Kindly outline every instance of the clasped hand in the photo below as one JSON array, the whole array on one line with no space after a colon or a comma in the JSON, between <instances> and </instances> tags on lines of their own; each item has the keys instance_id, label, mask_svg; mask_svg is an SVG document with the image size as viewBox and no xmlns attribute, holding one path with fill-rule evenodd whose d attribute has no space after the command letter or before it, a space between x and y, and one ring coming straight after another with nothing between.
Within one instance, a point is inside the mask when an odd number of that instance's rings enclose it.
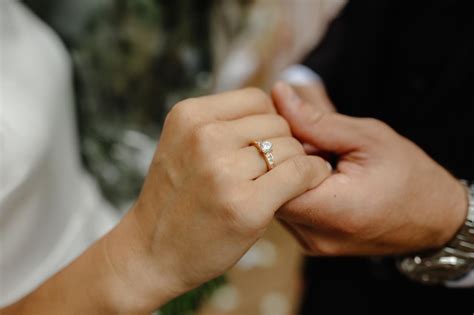
<instances>
[{"instance_id":1,"label":"clasped hand","mask_svg":"<svg viewBox=\"0 0 474 315\"><path fill-rule=\"evenodd\" d=\"M325 97L314 97L315 102L309 103L298 96L292 88L280 82L273 90L273 97L278 110L288 121L295 137L320 153L330 153L337 157L335 172L316 188L287 203L277 212L277 216L311 254L331 256L338 255L376 255L405 253L441 247L449 241L464 222L467 210L467 193L462 184L411 141L401 136L383 122L370 118L355 118L335 113Z\"/></svg>"},{"instance_id":2,"label":"clasped hand","mask_svg":"<svg viewBox=\"0 0 474 315\"><path fill-rule=\"evenodd\" d=\"M318 109L318 105L305 102L286 84L278 84L273 91L273 100L264 93L252 88L179 102L167 117L159 144L139 199L114 232L127 238L127 244L110 241L107 250L113 267L124 283L140 283L140 294L135 297L144 310L152 310L159 297L152 294L159 292L162 301L184 292L223 273L234 264L262 234L275 214L311 254L320 255L357 255L402 253L441 246L451 238L463 221L467 207L466 194L461 184L413 143L399 135L384 123L373 119L354 118ZM273 142L276 167L268 172L263 158L250 142L265 139ZM338 156L333 172L323 158L305 153L302 142L321 152L327 152Z\"/></svg>"},{"instance_id":3,"label":"clasped hand","mask_svg":"<svg viewBox=\"0 0 474 315\"><path fill-rule=\"evenodd\" d=\"M127 243L118 242L112 237L107 249L113 268L125 283L139 283L134 304L142 305L144 310L152 310L158 306L152 303L169 299L221 274L237 262L241 257L263 233L278 209L290 200L319 185L331 173L328 164L322 158L305 154L303 147L292 135L287 121L277 113L270 97L258 89L250 88L216 95L185 100L177 104L167 116L160 141L139 198L134 207L121 222L116 232L127 239ZM258 150L250 144L257 140L270 140L274 147L275 167L268 173L265 161ZM134 251L124 251L127 246Z\"/></svg>"}]
</instances>

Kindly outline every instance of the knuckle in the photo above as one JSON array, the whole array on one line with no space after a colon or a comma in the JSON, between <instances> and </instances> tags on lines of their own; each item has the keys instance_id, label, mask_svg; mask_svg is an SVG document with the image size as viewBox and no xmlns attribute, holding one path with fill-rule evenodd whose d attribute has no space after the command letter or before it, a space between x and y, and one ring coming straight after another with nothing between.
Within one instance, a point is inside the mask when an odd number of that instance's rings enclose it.
<instances>
[{"instance_id":1,"label":"knuckle","mask_svg":"<svg viewBox=\"0 0 474 315\"><path fill-rule=\"evenodd\" d=\"M203 181L208 185L215 196L217 201L222 202L226 200L231 193L229 193L229 184L233 184L232 168L228 162L223 158L218 157L214 159L204 158L199 164L201 168L201 173Z\"/></svg>"},{"instance_id":2,"label":"knuckle","mask_svg":"<svg viewBox=\"0 0 474 315\"><path fill-rule=\"evenodd\" d=\"M329 167L328 166L328 162L323 159L323 158L315 156L312 156L308 158L311 159L311 163L307 163L309 164L309 168L308 175L312 181L311 184L313 187L319 185L326 177L330 175L331 171Z\"/></svg>"},{"instance_id":3,"label":"knuckle","mask_svg":"<svg viewBox=\"0 0 474 315\"><path fill-rule=\"evenodd\" d=\"M195 103L196 103L195 99L189 98L191 99L186 99L179 102L171 109L166 118L166 122L171 122L179 124L184 124L189 122L194 116L194 108L196 107Z\"/></svg>"},{"instance_id":4,"label":"knuckle","mask_svg":"<svg viewBox=\"0 0 474 315\"><path fill-rule=\"evenodd\" d=\"M196 126L193 130L191 134L191 145L197 150L196 154L206 154L210 152L208 152L212 147L211 143L216 143L222 138L222 134L220 133L220 129L217 123L207 123L209 124L204 124Z\"/></svg>"},{"instance_id":5,"label":"knuckle","mask_svg":"<svg viewBox=\"0 0 474 315\"><path fill-rule=\"evenodd\" d=\"M215 181L217 184L221 184L223 182L231 182L232 179L234 174L234 169L232 163L228 158L224 157L219 157L215 159L210 167L212 170L211 172Z\"/></svg>"},{"instance_id":6,"label":"knuckle","mask_svg":"<svg viewBox=\"0 0 474 315\"><path fill-rule=\"evenodd\" d=\"M248 202L247 194L239 192L233 192L235 193L226 194L225 198L221 199L222 206L222 210L224 214L226 222L230 222L229 223L230 228L239 232L240 233L249 233L254 232L260 230L263 226L262 221L261 223L257 216L252 216L249 212L247 208Z\"/></svg>"},{"instance_id":7,"label":"knuckle","mask_svg":"<svg viewBox=\"0 0 474 315\"><path fill-rule=\"evenodd\" d=\"M313 156L297 155L290 160L291 163L288 172L292 175L292 179L294 183L305 187L307 189L313 188L317 186L330 174L330 170L327 165L327 163L321 158Z\"/></svg>"},{"instance_id":8,"label":"knuckle","mask_svg":"<svg viewBox=\"0 0 474 315\"><path fill-rule=\"evenodd\" d=\"M360 136L362 136L364 140L367 144L379 144L385 141L386 136L389 135L392 129L388 125L382 121L374 118L359 118L358 122L360 127L359 130Z\"/></svg>"},{"instance_id":9,"label":"knuckle","mask_svg":"<svg viewBox=\"0 0 474 315\"><path fill-rule=\"evenodd\" d=\"M233 217L235 219L232 221L240 222L243 220L242 211L243 199L240 195L236 194L226 194L224 199L223 202L223 207L224 211Z\"/></svg>"},{"instance_id":10,"label":"knuckle","mask_svg":"<svg viewBox=\"0 0 474 315\"><path fill-rule=\"evenodd\" d=\"M225 222L229 222L231 226L236 224L240 220L238 215L239 211L239 206L235 200L233 200L232 196L226 193L222 190L217 190L219 191L214 192L214 199L216 203L219 213L223 218Z\"/></svg>"},{"instance_id":11,"label":"knuckle","mask_svg":"<svg viewBox=\"0 0 474 315\"><path fill-rule=\"evenodd\" d=\"M306 179L307 178L311 177L313 172L313 168L311 164L306 157L307 156L295 156L291 161L291 173L295 174L298 178Z\"/></svg>"},{"instance_id":12,"label":"knuckle","mask_svg":"<svg viewBox=\"0 0 474 315\"><path fill-rule=\"evenodd\" d=\"M322 112L317 110L313 105L307 103L306 102L304 107L303 107L305 112L304 113L305 119L307 124L311 126L315 126L328 119L328 117L333 114L332 113Z\"/></svg>"},{"instance_id":13,"label":"knuckle","mask_svg":"<svg viewBox=\"0 0 474 315\"><path fill-rule=\"evenodd\" d=\"M306 104L305 109L304 115L308 125L315 127L324 126L330 126L340 121L342 115L338 113L334 112L322 111L316 109L313 105L305 103Z\"/></svg>"},{"instance_id":14,"label":"knuckle","mask_svg":"<svg viewBox=\"0 0 474 315\"><path fill-rule=\"evenodd\" d=\"M195 128L193 132L193 135L196 140L200 141L208 139L210 137L214 137L215 129L215 128L214 124L204 124Z\"/></svg>"},{"instance_id":15,"label":"knuckle","mask_svg":"<svg viewBox=\"0 0 474 315\"><path fill-rule=\"evenodd\" d=\"M287 145L289 149L290 147L292 151L295 152L295 155L304 155L305 153L303 146L297 139L293 137L289 137L288 139L288 143Z\"/></svg>"},{"instance_id":16,"label":"knuckle","mask_svg":"<svg viewBox=\"0 0 474 315\"><path fill-rule=\"evenodd\" d=\"M280 127L284 132L284 134L291 135L291 129L289 124L288 121L281 116L279 115L273 115L276 116L276 121L280 126Z\"/></svg>"},{"instance_id":17,"label":"knuckle","mask_svg":"<svg viewBox=\"0 0 474 315\"><path fill-rule=\"evenodd\" d=\"M322 158L318 156L312 156L313 166L314 164L314 171L317 173L321 173L324 169L324 171L328 171L327 161Z\"/></svg>"},{"instance_id":18,"label":"knuckle","mask_svg":"<svg viewBox=\"0 0 474 315\"><path fill-rule=\"evenodd\" d=\"M273 217L273 215L269 215L263 211L252 211L257 208L249 201L252 200L255 193L250 186L240 184L233 184L235 185L228 186L225 194L221 195L219 202L225 220L228 224L228 228L241 234L254 235L254 234L263 232Z\"/></svg>"},{"instance_id":19,"label":"knuckle","mask_svg":"<svg viewBox=\"0 0 474 315\"><path fill-rule=\"evenodd\" d=\"M384 122L378 119L372 118L361 118L361 121L369 132L371 133L378 134L386 132L391 130L393 129Z\"/></svg>"}]
</instances>

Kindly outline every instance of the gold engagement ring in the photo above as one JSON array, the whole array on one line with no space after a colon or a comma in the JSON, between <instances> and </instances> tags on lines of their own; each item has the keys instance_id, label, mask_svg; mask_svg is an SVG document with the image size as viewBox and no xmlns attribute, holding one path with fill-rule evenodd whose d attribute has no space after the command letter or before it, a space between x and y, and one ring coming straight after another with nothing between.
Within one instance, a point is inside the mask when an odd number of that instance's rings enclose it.
<instances>
[{"instance_id":1,"label":"gold engagement ring","mask_svg":"<svg viewBox=\"0 0 474 315\"><path fill-rule=\"evenodd\" d=\"M270 141L266 140L262 141L253 141L251 145L255 146L264 159L267 166L268 171L274 168L275 167L275 163L273 153L273 145Z\"/></svg>"}]
</instances>

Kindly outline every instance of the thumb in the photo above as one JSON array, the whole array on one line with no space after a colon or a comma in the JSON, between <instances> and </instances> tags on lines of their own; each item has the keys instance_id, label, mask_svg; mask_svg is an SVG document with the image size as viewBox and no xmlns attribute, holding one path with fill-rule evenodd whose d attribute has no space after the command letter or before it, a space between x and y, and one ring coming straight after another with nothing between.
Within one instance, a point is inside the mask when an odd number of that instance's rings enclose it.
<instances>
[{"instance_id":1,"label":"thumb","mask_svg":"<svg viewBox=\"0 0 474 315\"><path fill-rule=\"evenodd\" d=\"M283 82L278 82L272 90L272 97L278 111L288 122L295 137L319 149L335 153L345 153L353 150L359 147L364 141L363 133L361 132L362 126L360 119L347 116L335 113L318 110L317 106L304 101L298 96L292 87Z\"/></svg>"}]
</instances>

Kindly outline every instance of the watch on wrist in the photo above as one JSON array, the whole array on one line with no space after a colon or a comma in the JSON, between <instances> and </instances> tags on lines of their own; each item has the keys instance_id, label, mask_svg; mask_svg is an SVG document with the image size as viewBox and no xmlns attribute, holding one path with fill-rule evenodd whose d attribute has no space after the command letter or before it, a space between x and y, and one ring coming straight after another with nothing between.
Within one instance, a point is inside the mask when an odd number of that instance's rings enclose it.
<instances>
[{"instance_id":1,"label":"watch on wrist","mask_svg":"<svg viewBox=\"0 0 474 315\"><path fill-rule=\"evenodd\" d=\"M397 261L397 266L401 273L405 275L412 280L426 284L440 284L449 281L460 279L474 269L474 183L469 184L463 181L467 188L469 201L467 218L464 224L459 230L453 239L443 248L434 252L416 255L402 257Z\"/></svg>"}]
</instances>

